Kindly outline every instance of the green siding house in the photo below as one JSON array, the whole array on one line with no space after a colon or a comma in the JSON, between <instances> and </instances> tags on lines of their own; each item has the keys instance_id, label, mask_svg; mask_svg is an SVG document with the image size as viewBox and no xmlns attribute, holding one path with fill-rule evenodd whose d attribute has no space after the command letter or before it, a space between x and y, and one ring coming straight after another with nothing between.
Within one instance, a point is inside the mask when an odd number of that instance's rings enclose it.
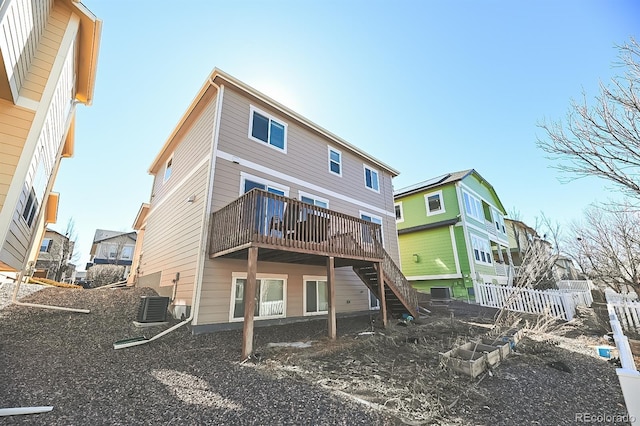
<instances>
[{"instance_id":1,"label":"green siding house","mask_svg":"<svg viewBox=\"0 0 640 426\"><path fill-rule=\"evenodd\" d=\"M493 187L474 169L446 174L396 191L394 195L401 265L404 274L417 290L429 293L431 288L449 288L453 298L468 300L475 300L474 283L507 284L513 274L513 270L506 227L504 223L505 210Z\"/></svg>"}]
</instances>

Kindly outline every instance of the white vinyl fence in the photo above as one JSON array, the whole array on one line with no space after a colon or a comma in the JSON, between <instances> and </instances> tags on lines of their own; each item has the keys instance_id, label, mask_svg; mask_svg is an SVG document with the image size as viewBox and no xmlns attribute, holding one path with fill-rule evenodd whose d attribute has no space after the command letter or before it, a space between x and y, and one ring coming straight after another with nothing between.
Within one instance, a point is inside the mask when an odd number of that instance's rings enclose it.
<instances>
[{"instance_id":1,"label":"white vinyl fence","mask_svg":"<svg viewBox=\"0 0 640 426\"><path fill-rule=\"evenodd\" d=\"M486 284L476 284L476 300L480 305L497 308L504 308L515 311L536 314L546 314L569 321L574 317L576 306L581 305L590 306L592 302L590 292L565 290L548 290L544 291L518 287Z\"/></svg>"},{"instance_id":2,"label":"white vinyl fence","mask_svg":"<svg viewBox=\"0 0 640 426\"><path fill-rule=\"evenodd\" d=\"M640 418L640 375L635 364L633 354L631 350L629 342L622 329L622 323L621 319L618 315L618 310L612 303L608 303L608 311L615 344L619 352L619 356L622 368L617 368L616 370L619 380L630 419L636 419Z\"/></svg>"},{"instance_id":3,"label":"white vinyl fence","mask_svg":"<svg viewBox=\"0 0 640 426\"><path fill-rule=\"evenodd\" d=\"M632 331L636 333L640 333L640 302L636 301L608 301L608 306L610 310L614 310L623 329L627 331Z\"/></svg>"},{"instance_id":4,"label":"white vinyl fence","mask_svg":"<svg viewBox=\"0 0 640 426\"><path fill-rule=\"evenodd\" d=\"M568 290L586 292L590 292L595 287L592 281L588 280L562 280L556 282L558 289L563 290Z\"/></svg>"}]
</instances>

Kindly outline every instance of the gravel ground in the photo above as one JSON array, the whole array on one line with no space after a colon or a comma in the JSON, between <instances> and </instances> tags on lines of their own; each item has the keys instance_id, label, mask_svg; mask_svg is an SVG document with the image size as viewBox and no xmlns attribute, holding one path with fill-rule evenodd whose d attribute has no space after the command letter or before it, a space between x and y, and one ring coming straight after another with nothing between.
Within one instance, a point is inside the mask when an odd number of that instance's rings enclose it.
<instances>
[{"instance_id":1,"label":"gravel ground","mask_svg":"<svg viewBox=\"0 0 640 426\"><path fill-rule=\"evenodd\" d=\"M397 424L394 419L337 396L315 384L287 378L274 378L238 361L241 353L241 331L192 336L186 326L150 344L119 350L112 349L115 341L145 334L149 337L165 328L137 330L132 324L141 295L154 294L148 289L104 290L82 290L47 288L24 299L29 302L90 309L89 315L11 305L0 311L0 399L3 407L54 406L53 411L41 414L5 417L0 420L2 424L83 425L229 424L240 425L346 425ZM268 343L321 337L324 326L310 328L307 323L283 327L255 328L256 348ZM338 332L343 332L343 324L338 321Z\"/></svg>"},{"instance_id":2,"label":"gravel ground","mask_svg":"<svg viewBox=\"0 0 640 426\"><path fill-rule=\"evenodd\" d=\"M626 411L613 365L595 357L593 346L602 342L601 334L584 321L538 328L519 344L518 351L488 374L473 380L440 367L438 354L467 339L487 332L496 311L456 302L433 313L432 317L406 327L392 322L385 331L372 325L369 316L338 320L338 341L326 340L326 320L255 329L254 349L259 358L240 364L241 330L193 336L187 326L149 344L115 351L112 342L142 335L151 336L167 327L137 329L132 325L141 295L155 294L149 289L85 290L47 288L22 299L29 302L92 309L89 315L11 305L0 311L0 399L3 407L53 406L53 412L34 415L3 417L1 424L84 425L177 424L290 425L373 425L418 424L460 425L573 424L577 413L623 415ZM314 341L310 349L267 348L269 342Z\"/></svg>"},{"instance_id":3,"label":"gravel ground","mask_svg":"<svg viewBox=\"0 0 640 426\"><path fill-rule=\"evenodd\" d=\"M11 301L15 287L15 284L7 282L3 283L0 283L0 310L11 304ZM21 284L17 297L19 301L23 298L31 294L41 290L49 286L45 286L36 284Z\"/></svg>"}]
</instances>

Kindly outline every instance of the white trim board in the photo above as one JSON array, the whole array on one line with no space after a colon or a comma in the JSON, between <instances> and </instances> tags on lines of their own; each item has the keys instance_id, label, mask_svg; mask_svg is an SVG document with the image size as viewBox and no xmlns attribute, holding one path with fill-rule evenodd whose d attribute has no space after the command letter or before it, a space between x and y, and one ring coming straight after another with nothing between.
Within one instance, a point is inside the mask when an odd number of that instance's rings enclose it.
<instances>
[{"instance_id":1,"label":"white trim board","mask_svg":"<svg viewBox=\"0 0 640 426\"><path fill-rule=\"evenodd\" d=\"M269 175L282 180L305 187L313 191L351 203L363 208L391 217L395 218L395 211L391 212L382 209L330 190L294 177L268 168L264 166L238 157L222 151L218 150L215 157L225 160L237 163L243 166Z\"/></svg>"},{"instance_id":2,"label":"white trim board","mask_svg":"<svg viewBox=\"0 0 640 426\"><path fill-rule=\"evenodd\" d=\"M432 275L410 276L406 276L407 280L412 281L432 280L439 279L455 279L462 278L462 274L458 273L454 274L448 274Z\"/></svg>"}]
</instances>

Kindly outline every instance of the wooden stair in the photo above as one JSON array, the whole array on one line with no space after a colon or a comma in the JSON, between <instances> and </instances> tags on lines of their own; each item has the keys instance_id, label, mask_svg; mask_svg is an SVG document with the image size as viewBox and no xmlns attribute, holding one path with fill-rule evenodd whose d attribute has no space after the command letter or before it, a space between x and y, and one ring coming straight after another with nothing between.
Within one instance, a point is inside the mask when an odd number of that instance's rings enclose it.
<instances>
[{"instance_id":1,"label":"wooden stair","mask_svg":"<svg viewBox=\"0 0 640 426\"><path fill-rule=\"evenodd\" d=\"M383 270L384 287L387 310L395 317L400 317L404 314L408 314L416 318L418 314L418 297L417 292L410 284L393 260L386 251L383 251L384 256L382 264ZM378 274L374 263L363 266L354 266L353 269L363 282L376 296L380 301Z\"/></svg>"}]
</instances>

